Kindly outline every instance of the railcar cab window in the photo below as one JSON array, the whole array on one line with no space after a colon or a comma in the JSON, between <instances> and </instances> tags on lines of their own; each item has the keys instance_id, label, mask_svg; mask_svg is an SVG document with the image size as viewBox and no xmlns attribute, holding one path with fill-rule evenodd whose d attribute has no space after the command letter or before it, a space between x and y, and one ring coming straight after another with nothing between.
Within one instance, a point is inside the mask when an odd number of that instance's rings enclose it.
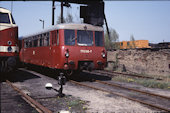
<instances>
[{"instance_id":1,"label":"railcar cab window","mask_svg":"<svg viewBox=\"0 0 170 113\"><path fill-rule=\"evenodd\" d=\"M7 13L1 13L0 11L0 23L5 23L10 24L9 14Z\"/></svg>"},{"instance_id":2,"label":"railcar cab window","mask_svg":"<svg viewBox=\"0 0 170 113\"><path fill-rule=\"evenodd\" d=\"M14 18L13 17L11 13L12 23L15 24Z\"/></svg>"},{"instance_id":3,"label":"railcar cab window","mask_svg":"<svg viewBox=\"0 0 170 113\"><path fill-rule=\"evenodd\" d=\"M86 31L82 30L78 30L77 33L77 44L81 46L92 46L93 44L93 32L91 31L84 30Z\"/></svg>"},{"instance_id":4,"label":"railcar cab window","mask_svg":"<svg viewBox=\"0 0 170 113\"><path fill-rule=\"evenodd\" d=\"M103 32L97 31L95 33L95 45L98 46L104 46L103 41L104 43L103 38Z\"/></svg>"},{"instance_id":5,"label":"railcar cab window","mask_svg":"<svg viewBox=\"0 0 170 113\"><path fill-rule=\"evenodd\" d=\"M64 30L64 36L65 42L64 40L65 44L66 45L75 45L75 31L73 30Z\"/></svg>"}]
</instances>

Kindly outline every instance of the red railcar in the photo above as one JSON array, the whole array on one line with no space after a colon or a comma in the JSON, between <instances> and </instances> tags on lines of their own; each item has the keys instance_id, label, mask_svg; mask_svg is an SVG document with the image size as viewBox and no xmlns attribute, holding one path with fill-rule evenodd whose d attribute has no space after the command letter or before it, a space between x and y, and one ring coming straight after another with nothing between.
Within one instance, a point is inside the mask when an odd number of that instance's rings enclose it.
<instances>
[{"instance_id":1,"label":"red railcar","mask_svg":"<svg viewBox=\"0 0 170 113\"><path fill-rule=\"evenodd\" d=\"M18 29L17 25L16 25L14 20L10 11L6 9L0 7L0 72L6 72L14 70L16 68L18 56L19 55L18 38Z\"/></svg>"},{"instance_id":2,"label":"red railcar","mask_svg":"<svg viewBox=\"0 0 170 113\"><path fill-rule=\"evenodd\" d=\"M101 27L91 25L87 24L59 24L50 28L34 34L23 37L22 42L22 48L20 52L20 60L25 63L37 65L51 68L55 69L64 70L68 72L72 72L74 70L85 70L102 69L105 67L106 63L106 51L104 47L104 35L103 28Z\"/></svg>"}]
</instances>

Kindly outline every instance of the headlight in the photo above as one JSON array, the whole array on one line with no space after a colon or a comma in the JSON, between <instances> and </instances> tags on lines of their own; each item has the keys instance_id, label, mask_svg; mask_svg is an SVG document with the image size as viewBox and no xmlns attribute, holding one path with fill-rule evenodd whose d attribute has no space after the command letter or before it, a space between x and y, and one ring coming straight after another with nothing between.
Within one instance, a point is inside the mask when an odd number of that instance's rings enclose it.
<instances>
[{"instance_id":1,"label":"headlight","mask_svg":"<svg viewBox=\"0 0 170 113\"><path fill-rule=\"evenodd\" d=\"M10 41L7 42L8 45L12 45L12 42Z\"/></svg>"},{"instance_id":2,"label":"headlight","mask_svg":"<svg viewBox=\"0 0 170 113\"><path fill-rule=\"evenodd\" d=\"M104 59L106 56L106 54L104 50L103 50L101 54L101 55Z\"/></svg>"},{"instance_id":3,"label":"headlight","mask_svg":"<svg viewBox=\"0 0 170 113\"><path fill-rule=\"evenodd\" d=\"M70 57L69 56L69 53L67 51L65 54L66 58Z\"/></svg>"},{"instance_id":4,"label":"headlight","mask_svg":"<svg viewBox=\"0 0 170 113\"><path fill-rule=\"evenodd\" d=\"M67 59L69 56L69 51L70 50L66 49L65 56Z\"/></svg>"},{"instance_id":5,"label":"headlight","mask_svg":"<svg viewBox=\"0 0 170 113\"><path fill-rule=\"evenodd\" d=\"M106 56L106 55L103 51L102 56L104 59Z\"/></svg>"},{"instance_id":6,"label":"headlight","mask_svg":"<svg viewBox=\"0 0 170 113\"><path fill-rule=\"evenodd\" d=\"M8 52L12 52L12 47L10 46L7 48Z\"/></svg>"},{"instance_id":7,"label":"headlight","mask_svg":"<svg viewBox=\"0 0 170 113\"><path fill-rule=\"evenodd\" d=\"M103 53L102 56L104 59L106 57L105 53Z\"/></svg>"}]
</instances>

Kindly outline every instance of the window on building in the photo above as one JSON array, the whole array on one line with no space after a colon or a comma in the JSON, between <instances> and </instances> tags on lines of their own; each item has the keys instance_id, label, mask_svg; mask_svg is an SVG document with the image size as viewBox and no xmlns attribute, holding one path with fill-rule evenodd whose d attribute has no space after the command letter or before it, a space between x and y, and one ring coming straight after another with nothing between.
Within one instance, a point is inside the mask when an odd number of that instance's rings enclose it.
<instances>
[{"instance_id":1,"label":"window on building","mask_svg":"<svg viewBox=\"0 0 170 113\"><path fill-rule=\"evenodd\" d=\"M123 42L121 42L121 46L123 46Z\"/></svg>"}]
</instances>

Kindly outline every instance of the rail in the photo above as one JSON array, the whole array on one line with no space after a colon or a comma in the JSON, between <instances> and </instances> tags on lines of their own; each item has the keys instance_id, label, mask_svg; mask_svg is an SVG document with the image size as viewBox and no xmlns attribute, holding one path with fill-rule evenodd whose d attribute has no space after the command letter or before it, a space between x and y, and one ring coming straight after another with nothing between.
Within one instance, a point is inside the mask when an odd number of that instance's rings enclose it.
<instances>
[{"instance_id":1,"label":"rail","mask_svg":"<svg viewBox=\"0 0 170 113\"><path fill-rule=\"evenodd\" d=\"M135 101L139 103L141 103L155 108L169 112L170 112L170 109L162 107L148 103L144 101L133 98L126 96L123 95L115 92L109 91L103 89L88 85L84 84L71 80L69 81L72 83L77 84L81 86L87 87L93 89L105 92L115 95L125 98L130 100Z\"/></svg>"},{"instance_id":2,"label":"rail","mask_svg":"<svg viewBox=\"0 0 170 113\"><path fill-rule=\"evenodd\" d=\"M35 106L44 113L52 113L52 111L51 111L39 103L29 96L24 93L18 88L9 81L7 79L6 82L8 84L22 96L29 102Z\"/></svg>"}]
</instances>

